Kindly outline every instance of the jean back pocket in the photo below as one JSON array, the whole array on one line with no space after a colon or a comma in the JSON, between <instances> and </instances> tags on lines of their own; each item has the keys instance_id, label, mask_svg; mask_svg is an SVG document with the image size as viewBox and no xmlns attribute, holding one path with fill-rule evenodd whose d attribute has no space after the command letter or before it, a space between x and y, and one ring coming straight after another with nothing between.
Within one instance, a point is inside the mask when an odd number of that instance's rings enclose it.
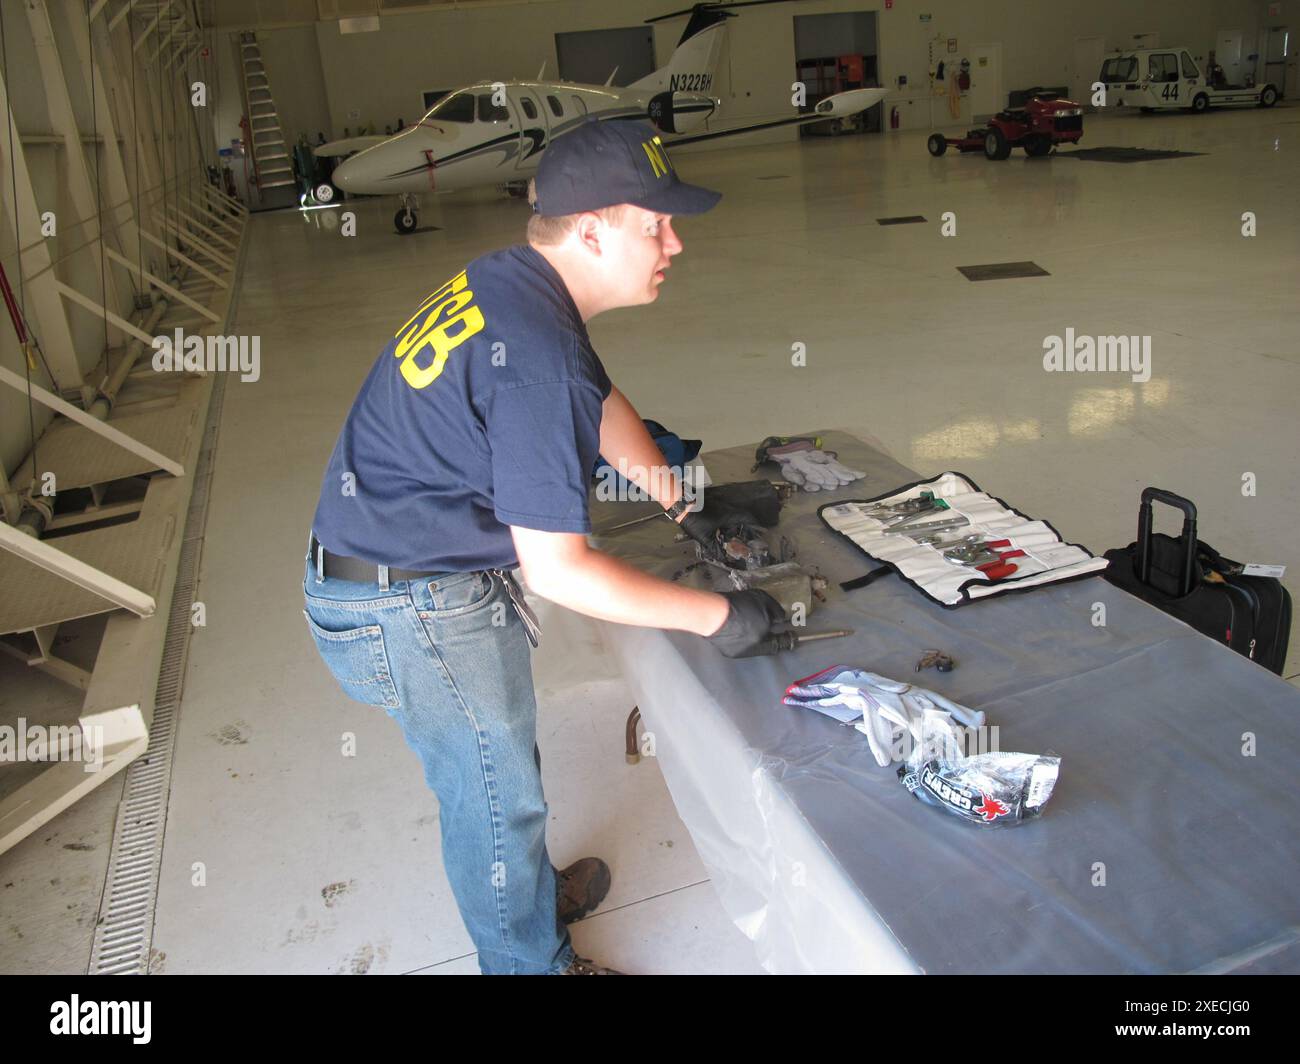
<instances>
[{"instance_id":1,"label":"jean back pocket","mask_svg":"<svg viewBox=\"0 0 1300 1064\"><path fill-rule=\"evenodd\" d=\"M344 693L354 700L370 705L391 709L400 707L400 701L390 673L382 629L379 625L368 625L341 631L330 631L324 628L304 610L309 629L321 655Z\"/></svg>"}]
</instances>

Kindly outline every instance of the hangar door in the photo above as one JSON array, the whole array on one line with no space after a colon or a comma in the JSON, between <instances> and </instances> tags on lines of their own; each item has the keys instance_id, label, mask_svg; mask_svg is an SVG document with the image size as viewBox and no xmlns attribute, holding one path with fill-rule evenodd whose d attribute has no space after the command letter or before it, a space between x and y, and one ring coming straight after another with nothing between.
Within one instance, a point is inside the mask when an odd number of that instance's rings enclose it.
<instances>
[{"instance_id":1,"label":"hangar door","mask_svg":"<svg viewBox=\"0 0 1300 1064\"><path fill-rule=\"evenodd\" d=\"M617 67L613 85L626 86L655 71L654 32L652 27L643 25L634 27L557 33L555 39L560 78L584 84L603 85Z\"/></svg>"},{"instance_id":2,"label":"hangar door","mask_svg":"<svg viewBox=\"0 0 1300 1064\"><path fill-rule=\"evenodd\" d=\"M879 87L876 13L872 11L793 16L795 53L795 80L806 86L806 104L809 109L827 95L862 87ZM862 115L844 119L810 123L801 127L801 135L808 136L881 130L882 104L876 104Z\"/></svg>"}]
</instances>

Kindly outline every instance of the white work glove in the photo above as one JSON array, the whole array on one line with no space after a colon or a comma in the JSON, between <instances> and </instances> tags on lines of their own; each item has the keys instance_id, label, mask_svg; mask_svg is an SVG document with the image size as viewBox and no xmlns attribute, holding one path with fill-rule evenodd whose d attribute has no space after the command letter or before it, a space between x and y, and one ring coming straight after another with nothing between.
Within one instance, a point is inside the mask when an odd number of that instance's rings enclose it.
<instances>
[{"instance_id":1,"label":"white work glove","mask_svg":"<svg viewBox=\"0 0 1300 1064\"><path fill-rule=\"evenodd\" d=\"M831 682L803 687L793 687L787 690L784 703L825 711L843 723L858 722L852 725L866 736L875 759L883 767L893 761L894 723L906 727L906 721L899 718L891 708L883 707L864 691L852 685ZM848 712L835 711L841 707Z\"/></svg>"},{"instance_id":2,"label":"white work glove","mask_svg":"<svg viewBox=\"0 0 1300 1064\"><path fill-rule=\"evenodd\" d=\"M807 441L796 441L789 444L770 448L767 453L769 459L777 462L780 466L782 478L806 491L833 490L865 477L865 473L848 469L828 453L815 448Z\"/></svg>"},{"instance_id":3,"label":"white work glove","mask_svg":"<svg viewBox=\"0 0 1300 1064\"><path fill-rule=\"evenodd\" d=\"M907 732L913 744L929 744L935 748L935 756L961 752L956 722L975 727L983 726L985 718L983 712L973 711L934 692L861 670L833 667L788 687L784 700L785 704L817 709L844 723L857 722L853 726L865 735L878 765L885 767L893 761L898 740Z\"/></svg>"}]
</instances>

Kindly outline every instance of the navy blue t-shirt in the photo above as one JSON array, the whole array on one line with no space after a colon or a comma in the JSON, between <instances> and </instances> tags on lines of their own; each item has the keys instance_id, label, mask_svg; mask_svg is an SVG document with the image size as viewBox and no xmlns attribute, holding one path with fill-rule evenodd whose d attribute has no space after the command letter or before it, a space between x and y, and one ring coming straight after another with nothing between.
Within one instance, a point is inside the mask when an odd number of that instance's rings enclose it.
<instances>
[{"instance_id":1,"label":"navy blue t-shirt","mask_svg":"<svg viewBox=\"0 0 1300 1064\"><path fill-rule=\"evenodd\" d=\"M313 527L319 541L331 552L407 569L453 571L514 567L518 563L508 525L566 533L589 533L588 486L598 452L602 404L612 387L572 299L557 272L537 251L525 244L484 255L428 296L380 354L353 403L326 469Z\"/></svg>"}]
</instances>

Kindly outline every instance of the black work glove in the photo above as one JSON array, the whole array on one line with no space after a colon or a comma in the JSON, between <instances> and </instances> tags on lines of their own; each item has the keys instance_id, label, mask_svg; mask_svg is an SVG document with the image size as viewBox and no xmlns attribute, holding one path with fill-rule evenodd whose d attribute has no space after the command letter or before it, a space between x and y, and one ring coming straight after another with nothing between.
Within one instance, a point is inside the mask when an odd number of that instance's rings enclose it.
<instances>
[{"instance_id":1,"label":"black work glove","mask_svg":"<svg viewBox=\"0 0 1300 1064\"><path fill-rule=\"evenodd\" d=\"M726 657L736 658L774 654L778 648L774 626L783 625L786 619L782 607L771 595L757 588L722 592L729 604L729 613L721 628L707 639Z\"/></svg>"},{"instance_id":2,"label":"black work glove","mask_svg":"<svg viewBox=\"0 0 1300 1064\"><path fill-rule=\"evenodd\" d=\"M714 545L714 535L719 528L727 528L742 524L757 527L758 522L755 516L747 510L711 499L710 494L706 488L703 496L700 509L687 512L679 523L683 531L695 541L707 547Z\"/></svg>"}]
</instances>

